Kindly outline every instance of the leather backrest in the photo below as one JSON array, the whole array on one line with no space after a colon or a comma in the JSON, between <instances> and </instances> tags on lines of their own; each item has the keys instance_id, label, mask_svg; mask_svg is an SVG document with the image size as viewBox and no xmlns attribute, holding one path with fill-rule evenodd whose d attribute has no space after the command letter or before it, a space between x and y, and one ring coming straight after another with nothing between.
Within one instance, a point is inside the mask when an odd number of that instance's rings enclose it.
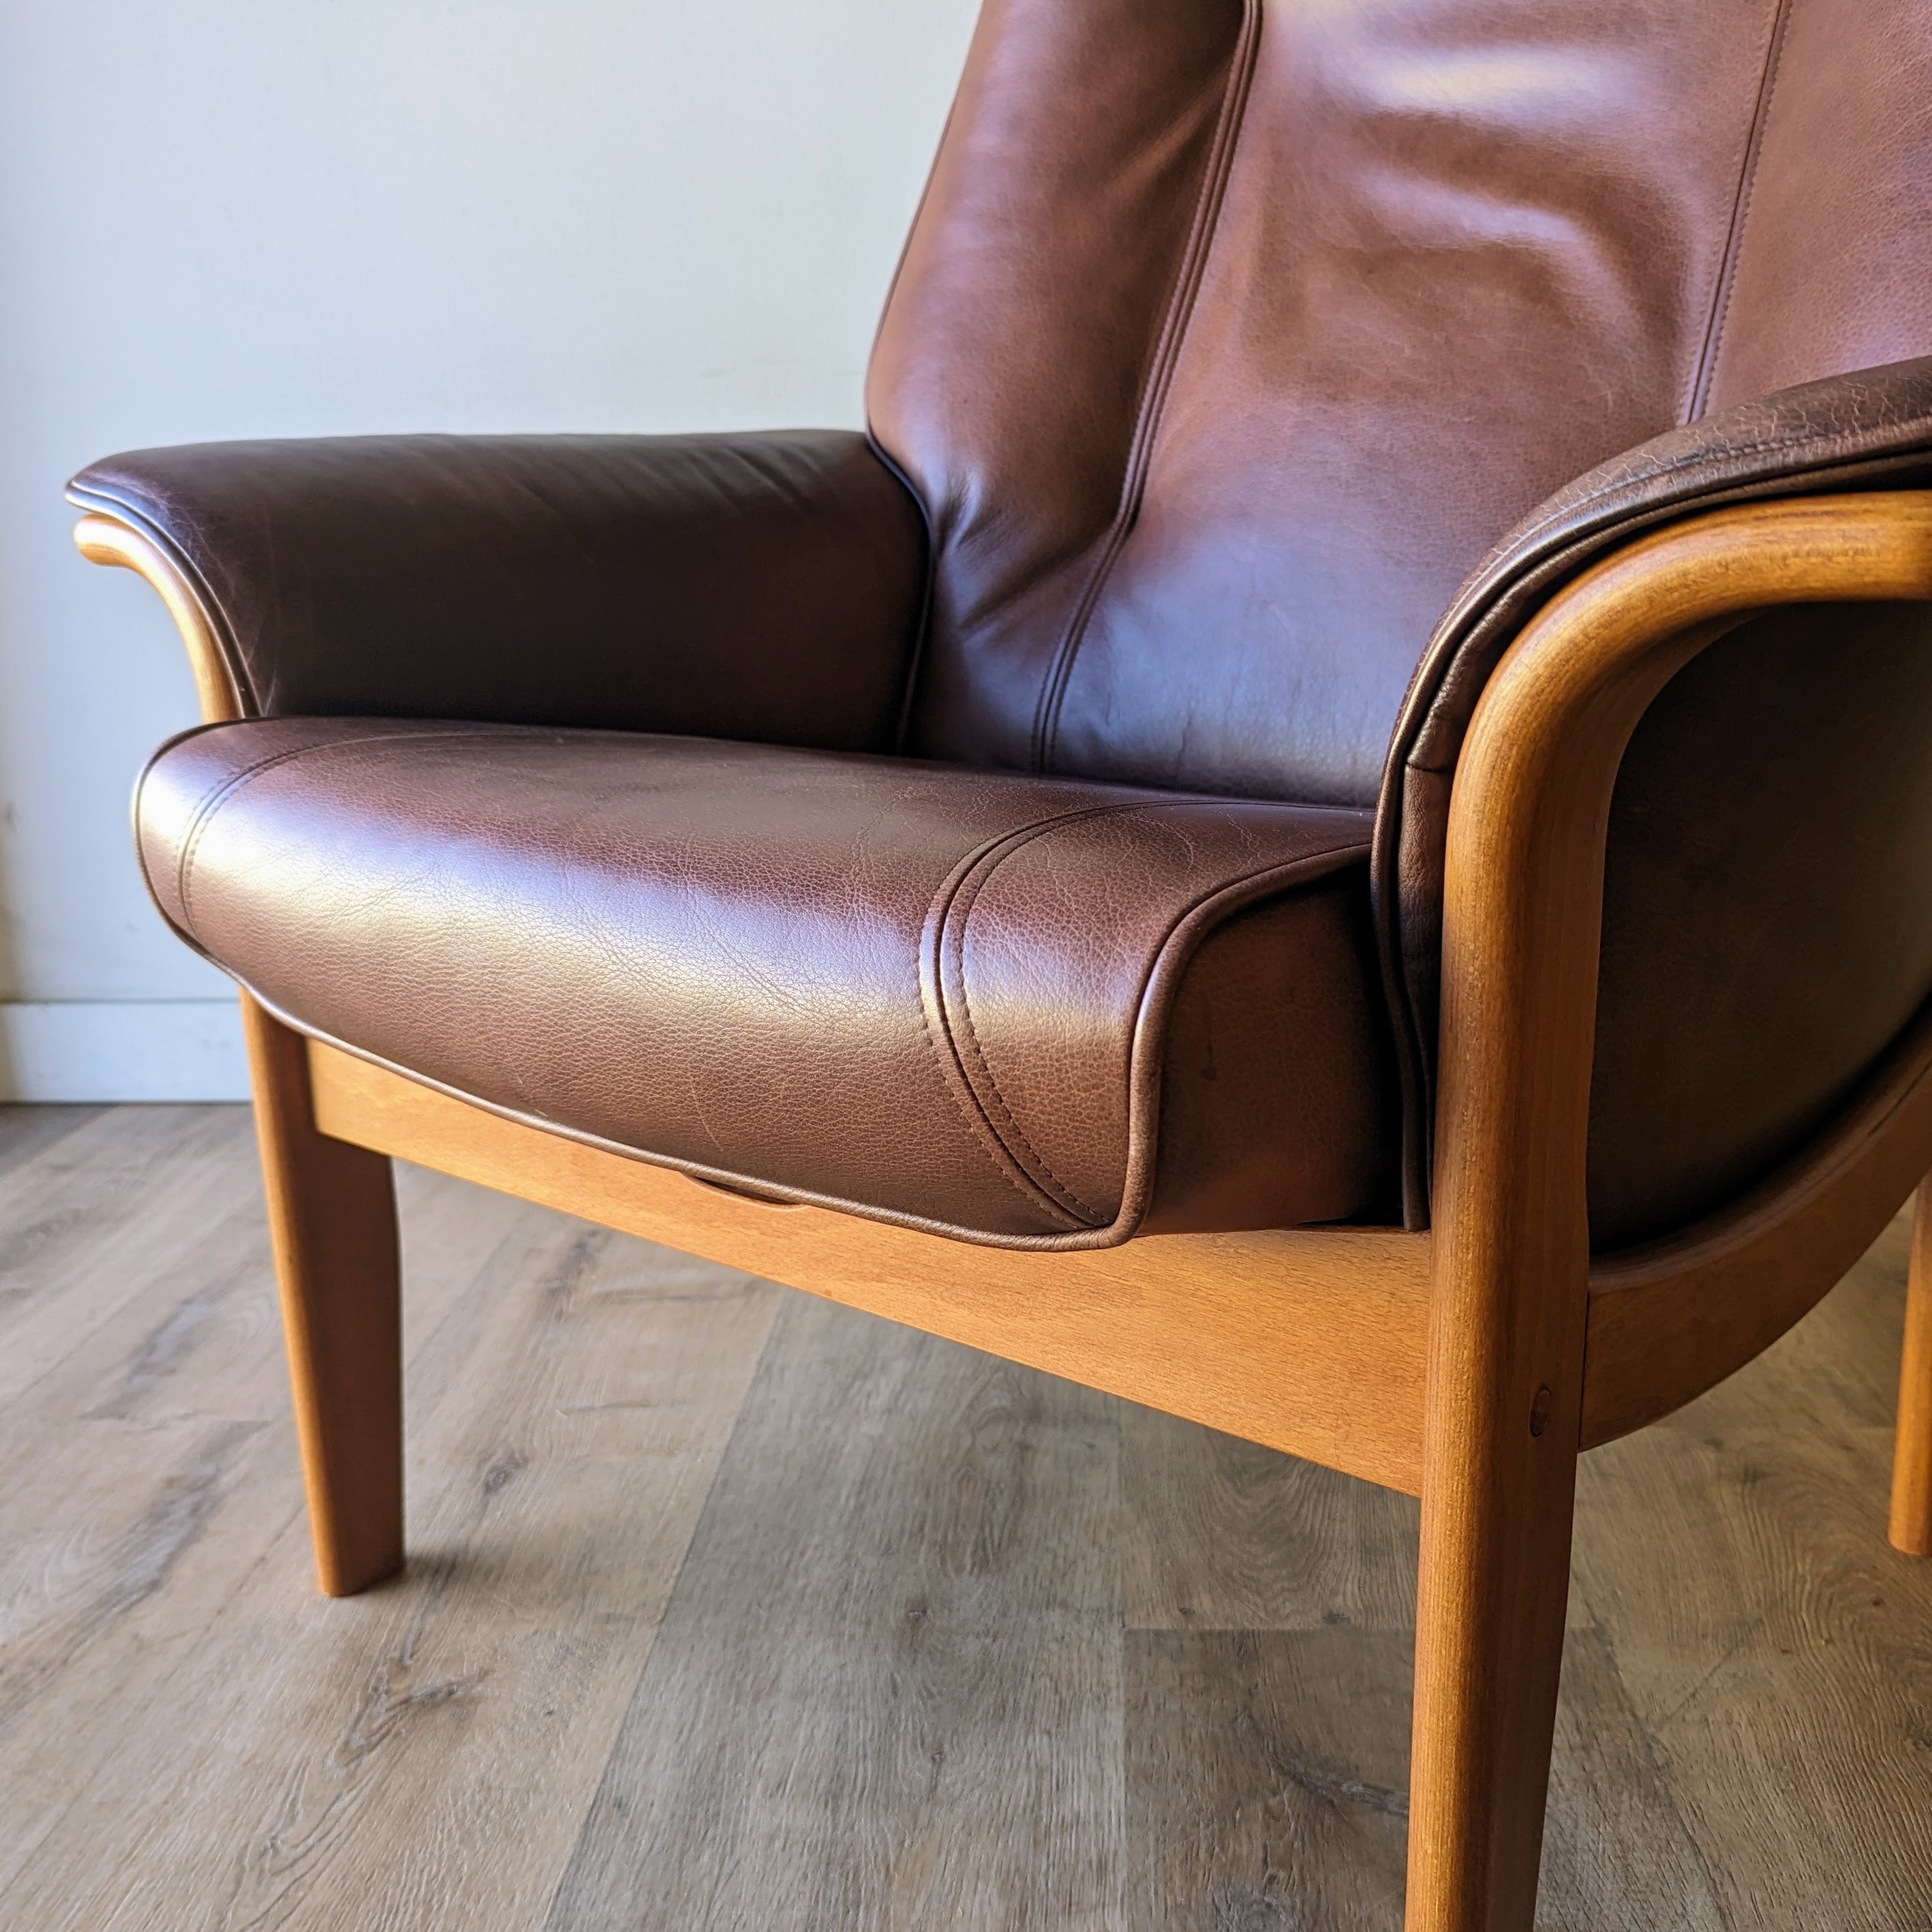
<instances>
[{"instance_id":1,"label":"leather backrest","mask_svg":"<svg viewBox=\"0 0 1932 1932\"><path fill-rule=\"evenodd\" d=\"M1358 804L1376 800L1392 724L1433 626L1466 574L1532 506L1592 464L1706 411L1798 381L1932 350L1932 13L1925 0L990 0L882 326L868 389L874 434L922 498L934 532L934 592L908 748L950 758L1205 790Z\"/></svg>"}]
</instances>

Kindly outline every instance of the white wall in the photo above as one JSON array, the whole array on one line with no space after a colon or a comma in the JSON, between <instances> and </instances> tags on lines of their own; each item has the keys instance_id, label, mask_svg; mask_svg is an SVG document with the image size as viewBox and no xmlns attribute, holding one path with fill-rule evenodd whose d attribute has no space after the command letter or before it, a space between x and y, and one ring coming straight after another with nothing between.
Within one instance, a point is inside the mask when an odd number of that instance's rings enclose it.
<instances>
[{"instance_id":1,"label":"white wall","mask_svg":"<svg viewBox=\"0 0 1932 1932\"><path fill-rule=\"evenodd\" d=\"M132 576L86 566L71 549L62 482L89 459L124 448L222 437L400 430L650 430L859 422L860 376L874 320L964 52L974 0L0 0L0 1097L92 1099L219 1097L244 1090L228 983L173 940L148 907L131 860L125 800L146 752L196 716L188 676L158 602Z\"/></svg>"}]
</instances>

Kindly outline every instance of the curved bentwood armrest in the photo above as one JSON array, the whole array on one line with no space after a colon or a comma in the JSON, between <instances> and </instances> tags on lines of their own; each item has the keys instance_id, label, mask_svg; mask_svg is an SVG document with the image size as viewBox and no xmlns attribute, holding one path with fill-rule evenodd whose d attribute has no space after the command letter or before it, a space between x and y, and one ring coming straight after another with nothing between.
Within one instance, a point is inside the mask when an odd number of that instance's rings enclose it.
<instances>
[{"instance_id":1,"label":"curved bentwood armrest","mask_svg":"<svg viewBox=\"0 0 1932 1932\"><path fill-rule=\"evenodd\" d=\"M1671 676L1732 626L1773 606L1803 602L1932 600L1932 491L1905 491L1786 500L1720 510L1637 540L1582 576L1528 625L1491 680L1474 719L1454 791L1444 918L1444 1086L1438 1121L1438 1276L1575 1274L1585 1248L1583 1167L1606 825L1618 766L1639 718ZM1605 1441L1688 1401L1769 1342L1837 1280L1932 1160L1932 1097L1921 1078L1932 1060L1932 1027L1910 1031L1847 1114L1746 1201L1683 1234L1590 1267L1592 1343L1585 1439ZM1718 1342L1708 1310L1749 1298L1749 1348L1734 1354ZM1683 1290L1702 1312L1690 1324L1668 1313L1665 1291ZM1629 1345L1635 1330L1654 1324L1670 1361ZM1480 1322L1477 1309L1452 1310L1438 1298L1438 1328ZM1675 1378L1646 1401L1636 1384Z\"/></svg>"},{"instance_id":2,"label":"curved bentwood armrest","mask_svg":"<svg viewBox=\"0 0 1932 1932\"><path fill-rule=\"evenodd\" d=\"M1738 1366L1828 1288L1932 1160L1923 1032L1906 1042L1907 1090L1777 1177L1743 1214L1658 1246L1637 1263L1599 1263L1593 1290L1588 1245L1586 1156L1607 824L1618 766L1640 716L1670 678L1701 650L1752 614L1791 602L1932 599L1932 494L1901 492L1773 502L1709 513L1634 542L1582 575L1528 624L1491 679L1475 712L1451 794L1444 914L1442 1078L1436 1119L1434 1252L1425 1406L1408 1910L1411 1925L1455 1932L1531 1923L1561 1654L1577 1455L1590 1417L1606 1436L1664 1412Z\"/></svg>"},{"instance_id":3,"label":"curved bentwood armrest","mask_svg":"<svg viewBox=\"0 0 1932 1932\"><path fill-rule=\"evenodd\" d=\"M246 715L235 671L220 643L217 628L201 596L178 560L167 554L153 538L134 526L102 514L84 515L74 532L76 547L94 563L130 568L142 577L161 597L176 624L188 656L204 722L238 719Z\"/></svg>"}]
</instances>

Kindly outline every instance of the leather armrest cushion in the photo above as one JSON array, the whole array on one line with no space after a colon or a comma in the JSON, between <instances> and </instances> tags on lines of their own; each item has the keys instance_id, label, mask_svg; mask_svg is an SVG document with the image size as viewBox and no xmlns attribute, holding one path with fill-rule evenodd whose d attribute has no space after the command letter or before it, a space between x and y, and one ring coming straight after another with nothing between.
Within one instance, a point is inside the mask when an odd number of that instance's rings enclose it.
<instances>
[{"instance_id":1,"label":"leather armrest cushion","mask_svg":"<svg viewBox=\"0 0 1932 1932\"><path fill-rule=\"evenodd\" d=\"M1832 376L1769 395L1678 427L1599 466L1557 493L1504 538L1470 575L1439 622L1420 661L1393 735L1378 803L1372 867L1378 943L1403 1080L1405 1216L1412 1228L1426 1225L1433 1108L1444 860L1450 794L1464 735L1490 676L1526 622L1561 588L1615 547L1670 521L1744 501L1834 491L1925 486L1932 482L1932 356Z\"/></svg>"},{"instance_id":2,"label":"leather armrest cushion","mask_svg":"<svg viewBox=\"0 0 1932 1932\"><path fill-rule=\"evenodd\" d=\"M130 452L91 465L69 487L74 502L140 529L179 565L228 656L246 707L255 715L365 714L638 729L860 750L890 750L898 733L924 600L926 537L914 496L859 433L793 430L696 436L386 436L214 443Z\"/></svg>"}]
</instances>

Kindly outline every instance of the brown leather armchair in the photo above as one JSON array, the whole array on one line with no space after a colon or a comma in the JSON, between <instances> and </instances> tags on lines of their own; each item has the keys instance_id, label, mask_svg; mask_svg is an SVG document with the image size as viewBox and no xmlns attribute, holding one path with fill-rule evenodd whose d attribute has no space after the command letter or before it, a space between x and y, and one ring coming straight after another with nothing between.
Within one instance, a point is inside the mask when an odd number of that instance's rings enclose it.
<instances>
[{"instance_id":1,"label":"brown leather armchair","mask_svg":"<svg viewBox=\"0 0 1932 1932\"><path fill-rule=\"evenodd\" d=\"M241 983L322 1587L356 1591L402 1561L397 1258L388 1156L400 1154L909 1322L1422 1496L1408 1924L1435 1932L1530 1924L1558 1676L1576 1454L1676 1408L1765 1347L1835 1281L1932 1160L1932 16L1921 0L1516 1L989 0L872 360L869 435L372 440L200 446L114 458L75 480L87 554L141 570L170 602L210 721L161 748L139 793L140 853L164 915ZM1900 1547L1932 1552L1932 1268L1914 1267L1892 1532Z\"/></svg>"}]
</instances>

